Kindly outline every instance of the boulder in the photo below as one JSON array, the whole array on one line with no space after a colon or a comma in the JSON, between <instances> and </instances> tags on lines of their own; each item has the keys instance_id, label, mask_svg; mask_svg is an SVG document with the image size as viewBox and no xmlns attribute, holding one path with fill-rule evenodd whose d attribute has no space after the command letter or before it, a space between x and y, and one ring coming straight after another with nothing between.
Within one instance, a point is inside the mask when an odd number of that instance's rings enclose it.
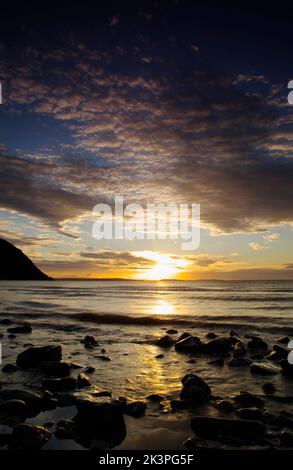
<instances>
[{"instance_id":1,"label":"boulder","mask_svg":"<svg viewBox=\"0 0 293 470\"><path fill-rule=\"evenodd\" d=\"M209 332L204 336L208 339L213 339L217 338L217 334L216 334L213 332Z\"/></svg>"},{"instance_id":2,"label":"boulder","mask_svg":"<svg viewBox=\"0 0 293 470\"><path fill-rule=\"evenodd\" d=\"M209 401L211 394L211 390L208 384L202 379L198 375L192 374L186 374L182 379L183 388L180 393L180 399L187 402L187 403L192 404L203 403Z\"/></svg>"},{"instance_id":3,"label":"boulder","mask_svg":"<svg viewBox=\"0 0 293 470\"><path fill-rule=\"evenodd\" d=\"M82 388L91 386L92 385L88 377L84 374L79 374L77 378L77 384L78 388Z\"/></svg>"},{"instance_id":4,"label":"boulder","mask_svg":"<svg viewBox=\"0 0 293 470\"><path fill-rule=\"evenodd\" d=\"M264 416L262 411L258 408L242 408L237 411L237 415L242 419L249 420L253 420L263 422L264 420Z\"/></svg>"},{"instance_id":5,"label":"boulder","mask_svg":"<svg viewBox=\"0 0 293 470\"><path fill-rule=\"evenodd\" d=\"M65 377L69 375L70 373L70 366L71 365L66 362L50 361L44 361L40 363L39 367L40 369L45 375L55 377Z\"/></svg>"},{"instance_id":6,"label":"boulder","mask_svg":"<svg viewBox=\"0 0 293 470\"><path fill-rule=\"evenodd\" d=\"M0 401L13 400L19 400L25 402L28 408L32 410L32 409L41 410L42 406L42 401L41 396L35 393L19 389L2 389L4 390L0 390Z\"/></svg>"},{"instance_id":7,"label":"boulder","mask_svg":"<svg viewBox=\"0 0 293 470\"><path fill-rule=\"evenodd\" d=\"M172 337L168 335L164 335L164 336L158 339L155 343L156 345L160 347L167 348L171 347L174 343L175 342L173 338Z\"/></svg>"},{"instance_id":8,"label":"boulder","mask_svg":"<svg viewBox=\"0 0 293 470\"><path fill-rule=\"evenodd\" d=\"M260 362L257 363L255 362L251 364L250 369L251 373L259 375L274 375L279 373L280 371L280 369L274 365L266 363Z\"/></svg>"},{"instance_id":9,"label":"boulder","mask_svg":"<svg viewBox=\"0 0 293 470\"><path fill-rule=\"evenodd\" d=\"M75 389L77 385L77 381L75 378L71 377L67 377L63 378L53 378L43 379L42 382L42 388L53 392L61 392L65 390L70 390Z\"/></svg>"},{"instance_id":10,"label":"boulder","mask_svg":"<svg viewBox=\"0 0 293 470\"><path fill-rule=\"evenodd\" d=\"M249 408L254 407L261 408L265 405L262 399L248 392L244 391L243 391L238 394L233 396L232 398L236 403L236 404L242 408Z\"/></svg>"},{"instance_id":11,"label":"boulder","mask_svg":"<svg viewBox=\"0 0 293 470\"><path fill-rule=\"evenodd\" d=\"M226 413L231 413L235 410L235 406L234 403L229 400L217 400L214 404L215 407L220 411Z\"/></svg>"},{"instance_id":12,"label":"boulder","mask_svg":"<svg viewBox=\"0 0 293 470\"><path fill-rule=\"evenodd\" d=\"M289 341L290 343L290 338L287 336L283 337L278 340L279 343L288 345Z\"/></svg>"},{"instance_id":13,"label":"boulder","mask_svg":"<svg viewBox=\"0 0 293 470\"><path fill-rule=\"evenodd\" d=\"M268 347L267 343L260 338L255 336L254 337L253 336L249 342L248 341L247 347L250 349L258 349L267 350L268 348Z\"/></svg>"},{"instance_id":14,"label":"boulder","mask_svg":"<svg viewBox=\"0 0 293 470\"><path fill-rule=\"evenodd\" d=\"M219 337L211 340L206 343L202 345L201 349L203 353L209 354L213 354L226 353L230 351L231 351L232 347L230 338L223 337Z\"/></svg>"},{"instance_id":15,"label":"boulder","mask_svg":"<svg viewBox=\"0 0 293 470\"><path fill-rule=\"evenodd\" d=\"M205 439L220 440L230 438L243 440L246 442L263 442L265 435L265 426L261 423L257 421L249 420L232 419L196 416L191 419L191 427L197 435Z\"/></svg>"},{"instance_id":16,"label":"boulder","mask_svg":"<svg viewBox=\"0 0 293 470\"><path fill-rule=\"evenodd\" d=\"M30 450L28 451L38 450L52 437L52 433L42 426L36 426L28 424L19 424L14 428L11 436L10 445L12 449L17 450Z\"/></svg>"},{"instance_id":17,"label":"boulder","mask_svg":"<svg viewBox=\"0 0 293 470\"><path fill-rule=\"evenodd\" d=\"M246 355L246 349L243 343L239 341L235 344L233 352L233 358L242 357Z\"/></svg>"},{"instance_id":18,"label":"boulder","mask_svg":"<svg viewBox=\"0 0 293 470\"><path fill-rule=\"evenodd\" d=\"M131 416L135 418L139 418L143 416L145 413L147 407L147 403L143 401L136 401L134 402L130 402L126 404L124 409L124 413Z\"/></svg>"},{"instance_id":19,"label":"boulder","mask_svg":"<svg viewBox=\"0 0 293 470\"><path fill-rule=\"evenodd\" d=\"M196 353L200 351L202 346L202 342L201 341L198 337L194 337L190 335L189 336L185 336L184 338L178 340L175 344L175 349L177 352L188 353Z\"/></svg>"},{"instance_id":20,"label":"boulder","mask_svg":"<svg viewBox=\"0 0 293 470\"><path fill-rule=\"evenodd\" d=\"M17 359L17 365L23 369L34 368L38 366L41 362L48 361L61 361L62 357L62 349L61 345L48 345L50 346L36 347L31 347L18 354Z\"/></svg>"}]
</instances>

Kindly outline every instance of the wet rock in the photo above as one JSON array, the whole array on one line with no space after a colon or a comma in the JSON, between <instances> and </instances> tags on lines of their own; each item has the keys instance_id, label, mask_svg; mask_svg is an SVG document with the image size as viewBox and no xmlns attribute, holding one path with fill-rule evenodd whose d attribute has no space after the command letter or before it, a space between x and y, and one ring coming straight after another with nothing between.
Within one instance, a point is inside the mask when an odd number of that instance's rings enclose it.
<instances>
[{"instance_id":1,"label":"wet rock","mask_svg":"<svg viewBox=\"0 0 293 470\"><path fill-rule=\"evenodd\" d=\"M95 372L95 368L91 366L87 367L86 367L84 371L85 373L89 373L90 374Z\"/></svg>"},{"instance_id":2,"label":"wet rock","mask_svg":"<svg viewBox=\"0 0 293 470\"><path fill-rule=\"evenodd\" d=\"M41 426L35 426L28 424L19 424L14 428L11 436L10 445L12 449L19 450L38 450L52 437L52 433L45 428Z\"/></svg>"},{"instance_id":3,"label":"wet rock","mask_svg":"<svg viewBox=\"0 0 293 470\"><path fill-rule=\"evenodd\" d=\"M111 361L111 358L109 356L103 355L95 355L94 357L103 361Z\"/></svg>"},{"instance_id":4,"label":"wet rock","mask_svg":"<svg viewBox=\"0 0 293 470\"><path fill-rule=\"evenodd\" d=\"M106 354L106 352L107 352L105 348L102 348L101 351L102 354Z\"/></svg>"},{"instance_id":5,"label":"wet rock","mask_svg":"<svg viewBox=\"0 0 293 470\"><path fill-rule=\"evenodd\" d=\"M213 332L209 332L204 336L208 339L213 339L217 338L217 335Z\"/></svg>"},{"instance_id":6,"label":"wet rock","mask_svg":"<svg viewBox=\"0 0 293 470\"><path fill-rule=\"evenodd\" d=\"M153 402L160 402L164 400L164 396L157 394L150 394L152 395L148 395L147 398L148 399Z\"/></svg>"},{"instance_id":7,"label":"wet rock","mask_svg":"<svg viewBox=\"0 0 293 470\"><path fill-rule=\"evenodd\" d=\"M211 390L208 384L202 379L198 376L194 374L186 374L182 379L183 388L180 393L180 399L190 404L202 403L207 402L210 398Z\"/></svg>"},{"instance_id":8,"label":"wet rock","mask_svg":"<svg viewBox=\"0 0 293 470\"><path fill-rule=\"evenodd\" d=\"M26 326L21 326L9 328L7 330L8 333L19 334L27 334L32 332L32 327L29 325L24 325Z\"/></svg>"},{"instance_id":9,"label":"wet rock","mask_svg":"<svg viewBox=\"0 0 293 470\"><path fill-rule=\"evenodd\" d=\"M194 337L190 335L189 336L185 336L184 338L178 340L175 344L175 349L177 352L188 353L195 353L200 351L202 346L202 342L201 341L198 337Z\"/></svg>"},{"instance_id":10,"label":"wet rock","mask_svg":"<svg viewBox=\"0 0 293 470\"><path fill-rule=\"evenodd\" d=\"M126 404L124 409L124 413L131 416L135 418L139 418L143 416L145 413L147 407L147 403L143 401L136 401L134 402L130 402Z\"/></svg>"},{"instance_id":11,"label":"wet rock","mask_svg":"<svg viewBox=\"0 0 293 470\"><path fill-rule=\"evenodd\" d=\"M35 393L19 389L3 389L5 390L0 390L0 400L6 401L7 400L20 400L25 402L28 408L28 409L32 410L37 409L41 410L42 406L42 401L41 396Z\"/></svg>"},{"instance_id":12,"label":"wet rock","mask_svg":"<svg viewBox=\"0 0 293 470\"><path fill-rule=\"evenodd\" d=\"M216 358L216 359L209 361L208 364L213 365L219 366L222 367L224 366L224 359L222 358Z\"/></svg>"},{"instance_id":13,"label":"wet rock","mask_svg":"<svg viewBox=\"0 0 293 470\"><path fill-rule=\"evenodd\" d=\"M268 347L267 343L260 338L255 336L254 337L253 336L249 342L248 341L247 347L250 349L262 349L267 350L268 348Z\"/></svg>"},{"instance_id":14,"label":"wet rock","mask_svg":"<svg viewBox=\"0 0 293 470\"><path fill-rule=\"evenodd\" d=\"M279 361L283 359L287 359L288 354L288 350L278 345L274 345L273 347L273 351L267 356L267 360L268 359L275 361Z\"/></svg>"},{"instance_id":15,"label":"wet rock","mask_svg":"<svg viewBox=\"0 0 293 470\"><path fill-rule=\"evenodd\" d=\"M230 339L225 337L221 337L219 338L215 338L204 344L203 344L201 349L203 353L211 354L224 353L229 352L232 348Z\"/></svg>"},{"instance_id":16,"label":"wet rock","mask_svg":"<svg viewBox=\"0 0 293 470\"><path fill-rule=\"evenodd\" d=\"M73 370L78 369L83 369L85 366L81 364L75 363L70 363L70 369L75 369Z\"/></svg>"},{"instance_id":17,"label":"wet rock","mask_svg":"<svg viewBox=\"0 0 293 470\"><path fill-rule=\"evenodd\" d=\"M234 403L228 400L217 400L214 404L215 407L219 410L225 413L231 413L235 410L235 406Z\"/></svg>"},{"instance_id":18,"label":"wet rock","mask_svg":"<svg viewBox=\"0 0 293 470\"><path fill-rule=\"evenodd\" d=\"M281 370L277 367L271 364L259 362L260 363L252 363L250 367L250 369L251 373L259 375L274 375L279 373L280 371Z\"/></svg>"},{"instance_id":19,"label":"wet rock","mask_svg":"<svg viewBox=\"0 0 293 470\"><path fill-rule=\"evenodd\" d=\"M230 437L230 438L243 440L246 442L263 442L265 435L265 426L260 422L251 420L247 420L220 418L197 416L191 419L191 427L197 435L205 439L212 439L219 440Z\"/></svg>"},{"instance_id":20,"label":"wet rock","mask_svg":"<svg viewBox=\"0 0 293 470\"><path fill-rule=\"evenodd\" d=\"M275 393L276 389L274 385L274 384L268 382L268 383L263 384L262 387L263 390L266 395L270 395L274 393Z\"/></svg>"},{"instance_id":21,"label":"wet rock","mask_svg":"<svg viewBox=\"0 0 293 470\"><path fill-rule=\"evenodd\" d=\"M280 435L280 442L281 446L288 448L292 447L293 449L293 434L292 432L283 431Z\"/></svg>"},{"instance_id":22,"label":"wet rock","mask_svg":"<svg viewBox=\"0 0 293 470\"><path fill-rule=\"evenodd\" d=\"M164 358L164 355L163 354L159 354L155 356L156 359L160 359Z\"/></svg>"},{"instance_id":23,"label":"wet rock","mask_svg":"<svg viewBox=\"0 0 293 470\"><path fill-rule=\"evenodd\" d=\"M178 334L178 330L174 329L170 329L165 332L170 335L177 334Z\"/></svg>"},{"instance_id":24,"label":"wet rock","mask_svg":"<svg viewBox=\"0 0 293 470\"><path fill-rule=\"evenodd\" d=\"M43 388L53 392L58 392L66 390L70 390L75 389L77 385L77 381L75 378L71 377L66 377L64 378L53 378L43 379L42 382L42 386Z\"/></svg>"},{"instance_id":25,"label":"wet rock","mask_svg":"<svg viewBox=\"0 0 293 470\"><path fill-rule=\"evenodd\" d=\"M0 415L5 414L7 414L17 416L25 416L27 412L27 406L25 402L24 401L15 399L10 399L12 400L8 400L1 402L0 403Z\"/></svg>"},{"instance_id":26,"label":"wet rock","mask_svg":"<svg viewBox=\"0 0 293 470\"><path fill-rule=\"evenodd\" d=\"M233 354L233 358L242 357L246 355L246 349L243 342L240 342L238 340L234 347Z\"/></svg>"},{"instance_id":27,"label":"wet rock","mask_svg":"<svg viewBox=\"0 0 293 470\"><path fill-rule=\"evenodd\" d=\"M189 359L186 361L186 362L190 364L195 364L196 362L197 361L193 358Z\"/></svg>"},{"instance_id":28,"label":"wet rock","mask_svg":"<svg viewBox=\"0 0 293 470\"><path fill-rule=\"evenodd\" d=\"M258 408L242 408L237 411L237 415L242 419L252 420L264 422L264 416L262 411Z\"/></svg>"},{"instance_id":29,"label":"wet rock","mask_svg":"<svg viewBox=\"0 0 293 470\"><path fill-rule=\"evenodd\" d=\"M230 367L249 367L252 363L253 362L249 359L245 357L240 357L242 356L238 357L237 357L230 360L228 364L229 364Z\"/></svg>"},{"instance_id":30,"label":"wet rock","mask_svg":"<svg viewBox=\"0 0 293 470\"><path fill-rule=\"evenodd\" d=\"M11 339L15 339L16 337L16 335L12 333L8 335L8 338Z\"/></svg>"},{"instance_id":31,"label":"wet rock","mask_svg":"<svg viewBox=\"0 0 293 470\"><path fill-rule=\"evenodd\" d=\"M156 345L160 347L167 348L172 347L175 341L172 337L168 335L164 335L155 342Z\"/></svg>"},{"instance_id":32,"label":"wet rock","mask_svg":"<svg viewBox=\"0 0 293 470\"><path fill-rule=\"evenodd\" d=\"M236 330L230 330L229 335L231 337L237 337L238 336L237 332L234 331Z\"/></svg>"},{"instance_id":33,"label":"wet rock","mask_svg":"<svg viewBox=\"0 0 293 470\"><path fill-rule=\"evenodd\" d=\"M170 406L172 410L172 411L176 411L185 410L188 408L188 405L186 401L184 401L176 399L172 399L171 401L170 399Z\"/></svg>"},{"instance_id":34,"label":"wet rock","mask_svg":"<svg viewBox=\"0 0 293 470\"><path fill-rule=\"evenodd\" d=\"M6 365L2 367L2 372L6 373L10 373L14 372L18 370L17 366L13 364L6 364Z\"/></svg>"},{"instance_id":35,"label":"wet rock","mask_svg":"<svg viewBox=\"0 0 293 470\"><path fill-rule=\"evenodd\" d=\"M78 388L82 388L91 386L92 385L88 377L84 374L79 374L77 378L77 384Z\"/></svg>"},{"instance_id":36,"label":"wet rock","mask_svg":"<svg viewBox=\"0 0 293 470\"><path fill-rule=\"evenodd\" d=\"M106 442L109 447L112 447L121 443L124 439L126 435L126 429L122 409L118 404L109 402L97 402L85 399L76 401L76 405L78 412L74 420L78 427L80 433L86 438L96 438Z\"/></svg>"},{"instance_id":37,"label":"wet rock","mask_svg":"<svg viewBox=\"0 0 293 470\"><path fill-rule=\"evenodd\" d=\"M96 397L110 397L112 396L112 392L111 391L103 390L105 391L101 390L103 391L94 392L92 395Z\"/></svg>"},{"instance_id":38,"label":"wet rock","mask_svg":"<svg viewBox=\"0 0 293 470\"><path fill-rule=\"evenodd\" d=\"M270 419L268 421L271 426L285 427L291 429L293 429L293 419L280 413L280 414L274 416Z\"/></svg>"},{"instance_id":39,"label":"wet rock","mask_svg":"<svg viewBox=\"0 0 293 470\"><path fill-rule=\"evenodd\" d=\"M178 339L178 341L182 341L181 340L193 335L189 334L191 333L185 332L183 333L182 333Z\"/></svg>"},{"instance_id":40,"label":"wet rock","mask_svg":"<svg viewBox=\"0 0 293 470\"><path fill-rule=\"evenodd\" d=\"M287 377L293 377L293 365L289 363L285 358L284 360L280 361L281 369L282 374Z\"/></svg>"},{"instance_id":41,"label":"wet rock","mask_svg":"<svg viewBox=\"0 0 293 470\"><path fill-rule=\"evenodd\" d=\"M70 373L70 366L71 365L66 362L48 361L44 361L40 363L39 367L42 372L46 375L48 376L59 377L65 377L69 375Z\"/></svg>"},{"instance_id":42,"label":"wet rock","mask_svg":"<svg viewBox=\"0 0 293 470\"><path fill-rule=\"evenodd\" d=\"M277 341L282 344L286 344L286 345L290 342L290 338L287 336L281 338Z\"/></svg>"},{"instance_id":43,"label":"wet rock","mask_svg":"<svg viewBox=\"0 0 293 470\"><path fill-rule=\"evenodd\" d=\"M61 361L62 357L62 349L61 345L48 345L50 346L38 347L32 347L27 349L20 353L17 357L17 362L16 360L18 366L24 369L33 368L37 367L41 362L48 361Z\"/></svg>"},{"instance_id":44,"label":"wet rock","mask_svg":"<svg viewBox=\"0 0 293 470\"><path fill-rule=\"evenodd\" d=\"M72 439L74 438L77 431L77 425L73 421L67 420L62 420L57 423L56 428L54 434L57 439Z\"/></svg>"},{"instance_id":45,"label":"wet rock","mask_svg":"<svg viewBox=\"0 0 293 470\"><path fill-rule=\"evenodd\" d=\"M97 346L98 346L98 343L94 337L95 336L87 335L86 335L84 339L81 341L84 345L84 347L88 349L92 349Z\"/></svg>"},{"instance_id":46,"label":"wet rock","mask_svg":"<svg viewBox=\"0 0 293 470\"><path fill-rule=\"evenodd\" d=\"M254 407L261 408L265 405L262 399L248 392L244 391L243 391L238 394L232 397L236 404L242 408L249 408Z\"/></svg>"}]
</instances>

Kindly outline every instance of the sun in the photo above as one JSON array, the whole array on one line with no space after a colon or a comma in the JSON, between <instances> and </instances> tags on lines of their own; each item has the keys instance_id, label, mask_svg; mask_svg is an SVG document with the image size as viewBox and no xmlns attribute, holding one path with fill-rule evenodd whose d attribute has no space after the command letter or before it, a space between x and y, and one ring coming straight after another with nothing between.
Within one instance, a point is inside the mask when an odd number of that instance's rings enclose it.
<instances>
[{"instance_id":1,"label":"sun","mask_svg":"<svg viewBox=\"0 0 293 470\"><path fill-rule=\"evenodd\" d=\"M168 278L171 278L180 272L180 270L188 265L188 263L186 260L178 258L174 255L168 254L163 254L156 252L140 252L139 255L151 260L155 262L155 264L149 268L145 269L143 273L140 274L138 278L146 280L152 280L157 281Z\"/></svg>"}]
</instances>

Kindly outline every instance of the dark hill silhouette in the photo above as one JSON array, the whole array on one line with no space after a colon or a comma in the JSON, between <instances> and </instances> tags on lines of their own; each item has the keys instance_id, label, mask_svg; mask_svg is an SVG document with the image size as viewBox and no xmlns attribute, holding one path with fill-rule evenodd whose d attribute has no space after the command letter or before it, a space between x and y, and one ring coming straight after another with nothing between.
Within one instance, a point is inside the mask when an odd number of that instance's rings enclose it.
<instances>
[{"instance_id":1,"label":"dark hill silhouette","mask_svg":"<svg viewBox=\"0 0 293 470\"><path fill-rule=\"evenodd\" d=\"M48 280L52 279L37 268L34 264L21 250L17 248L6 240L0 239L0 280Z\"/></svg>"}]
</instances>

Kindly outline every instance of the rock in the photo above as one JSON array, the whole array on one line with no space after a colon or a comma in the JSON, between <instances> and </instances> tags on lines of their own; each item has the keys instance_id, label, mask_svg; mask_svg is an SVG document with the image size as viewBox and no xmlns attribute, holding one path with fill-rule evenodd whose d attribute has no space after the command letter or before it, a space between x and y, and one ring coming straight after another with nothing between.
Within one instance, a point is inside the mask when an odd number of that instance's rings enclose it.
<instances>
[{"instance_id":1,"label":"rock","mask_svg":"<svg viewBox=\"0 0 293 470\"><path fill-rule=\"evenodd\" d=\"M38 366L41 362L48 361L61 361L62 357L62 349L61 345L48 345L50 346L38 347L31 347L18 354L17 359L17 365L23 369L34 368Z\"/></svg>"},{"instance_id":2,"label":"rock","mask_svg":"<svg viewBox=\"0 0 293 470\"><path fill-rule=\"evenodd\" d=\"M242 408L249 408L254 407L261 408L265 405L262 399L248 392L243 391L239 394L235 395L232 397L236 404Z\"/></svg>"},{"instance_id":3,"label":"rock","mask_svg":"<svg viewBox=\"0 0 293 470\"><path fill-rule=\"evenodd\" d=\"M164 396L157 394L150 394L152 395L148 395L147 398L148 399L151 401L156 402L160 402L164 400Z\"/></svg>"},{"instance_id":4,"label":"rock","mask_svg":"<svg viewBox=\"0 0 293 470\"><path fill-rule=\"evenodd\" d=\"M174 343L174 339L170 336L168 335L164 335L164 336L158 339L155 343L156 345L160 347L167 348L171 347Z\"/></svg>"},{"instance_id":5,"label":"rock","mask_svg":"<svg viewBox=\"0 0 293 470\"><path fill-rule=\"evenodd\" d=\"M202 403L207 402L210 398L211 390L208 384L202 379L198 376L194 374L186 374L182 379L183 388L180 393L180 399L190 404Z\"/></svg>"},{"instance_id":6,"label":"rock","mask_svg":"<svg viewBox=\"0 0 293 470\"><path fill-rule=\"evenodd\" d=\"M103 361L111 361L111 358L109 356L103 355L95 355L94 357Z\"/></svg>"},{"instance_id":7,"label":"rock","mask_svg":"<svg viewBox=\"0 0 293 470\"><path fill-rule=\"evenodd\" d=\"M54 434L57 439L73 439L75 436L77 429L77 425L73 421L67 420L62 420L57 423L56 428Z\"/></svg>"},{"instance_id":8,"label":"rock","mask_svg":"<svg viewBox=\"0 0 293 470\"><path fill-rule=\"evenodd\" d=\"M280 435L280 442L281 446L288 448L292 447L293 449L293 434L292 432L283 431Z\"/></svg>"},{"instance_id":9,"label":"rock","mask_svg":"<svg viewBox=\"0 0 293 470\"><path fill-rule=\"evenodd\" d=\"M252 337L252 339L248 342L247 347L250 349L262 349L267 350L268 348L268 347L267 343L260 338L258 337Z\"/></svg>"},{"instance_id":10,"label":"rock","mask_svg":"<svg viewBox=\"0 0 293 470\"><path fill-rule=\"evenodd\" d=\"M219 366L222 367L224 366L224 359L222 358L216 358L216 359L209 361L208 364L213 365Z\"/></svg>"},{"instance_id":11,"label":"rock","mask_svg":"<svg viewBox=\"0 0 293 470\"><path fill-rule=\"evenodd\" d=\"M46 375L48 376L59 377L65 377L69 375L70 373L70 366L71 365L66 362L48 361L44 361L40 363L39 367L42 372Z\"/></svg>"},{"instance_id":12,"label":"rock","mask_svg":"<svg viewBox=\"0 0 293 470\"><path fill-rule=\"evenodd\" d=\"M276 415L272 417L269 421L269 424L272 426L285 427L291 429L293 429L293 419L280 413L279 415Z\"/></svg>"},{"instance_id":13,"label":"rock","mask_svg":"<svg viewBox=\"0 0 293 470\"><path fill-rule=\"evenodd\" d=\"M38 450L52 437L52 433L42 426L36 426L28 424L18 424L13 430L11 437L10 445L12 449L19 450Z\"/></svg>"},{"instance_id":14,"label":"rock","mask_svg":"<svg viewBox=\"0 0 293 470\"><path fill-rule=\"evenodd\" d=\"M42 406L42 401L41 396L35 393L19 389L3 389L5 390L0 390L0 401L13 400L20 400L26 403L27 407L31 410L41 410Z\"/></svg>"},{"instance_id":15,"label":"rock","mask_svg":"<svg viewBox=\"0 0 293 470\"><path fill-rule=\"evenodd\" d=\"M287 377L293 377L293 365L289 363L286 359L280 361L281 369L282 374Z\"/></svg>"},{"instance_id":16,"label":"rock","mask_svg":"<svg viewBox=\"0 0 293 470\"><path fill-rule=\"evenodd\" d=\"M13 364L6 364L6 365L2 367L2 372L6 373L10 373L14 372L18 370L17 366Z\"/></svg>"},{"instance_id":17,"label":"rock","mask_svg":"<svg viewBox=\"0 0 293 470\"><path fill-rule=\"evenodd\" d=\"M233 353L233 358L242 357L246 355L246 351L245 347L243 343L238 341L235 345L234 348Z\"/></svg>"},{"instance_id":18,"label":"rock","mask_svg":"<svg viewBox=\"0 0 293 470\"><path fill-rule=\"evenodd\" d=\"M0 414L7 414L17 416L25 416L27 412L27 407L26 403L22 400L13 399L0 402Z\"/></svg>"},{"instance_id":19,"label":"rock","mask_svg":"<svg viewBox=\"0 0 293 470\"><path fill-rule=\"evenodd\" d=\"M279 361L283 359L287 359L288 354L288 350L278 345L274 345L273 347L273 351L267 356L266 355L267 359L269 359L275 361Z\"/></svg>"},{"instance_id":20,"label":"rock","mask_svg":"<svg viewBox=\"0 0 293 470\"><path fill-rule=\"evenodd\" d=\"M104 390L106 391L102 391L94 392L92 395L96 397L110 397L112 396L112 392L108 391Z\"/></svg>"},{"instance_id":21,"label":"rock","mask_svg":"<svg viewBox=\"0 0 293 470\"><path fill-rule=\"evenodd\" d=\"M202 352L209 354L220 353L224 353L229 352L232 348L230 339L225 337L220 337L211 340L201 346L203 347L201 348Z\"/></svg>"},{"instance_id":22,"label":"rock","mask_svg":"<svg viewBox=\"0 0 293 470\"><path fill-rule=\"evenodd\" d=\"M286 345L290 342L290 338L287 336L281 338L277 341L282 344L286 344Z\"/></svg>"},{"instance_id":23,"label":"rock","mask_svg":"<svg viewBox=\"0 0 293 470\"><path fill-rule=\"evenodd\" d=\"M275 393L276 389L274 385L275 384L270 383L266 383L262 385L262 388L264 392L266 395L270 395L274 393Z\"/></svg>"},{"instance_id":24,"label":"rock","mask_svg":"<svg viewBox=\"0 0 293 470\"><path fill-rule=\"evenodd\" d=\"M281 370L277 367L273 365L266 363L260 363L262 362L256 363L255 362L251 364L250 369L251 373L261 375L271 375L278 374L280 371Z\"/></svg>"},{"instance_id":25,"label":"rock","mask_svg":"<svg viewBox=\"0 0 293 470\"><path fill-rule=\"evenodd\" d=\"M95 368L91 366L90 366L86 368L85 368L84 372L86 373L90 373L90 374L94 372L95 372Z\"/></svg>"},{"instance_id":26,"label":"rock","mask_svg":"<svg viewBox=\"0 0 293 470\"><path fill-rule=\"evenodd\" d=\"M108 402L97 402L90 400L81 399L76 401L76 405L78 412L74 420L78 427L79 432L85 437L90 438L96 438L106 442L109 447L112 447L121 443L124 439L126 435L126 429L122 410L120 404Z\"/></svg>"},{"instance_id":27,"label":"rock","mask_svg":"<svg viewBox=\"0 0 293 470\"><path fill-rule=\"evenodd\" d=\"M237 415L242 419L252 420L264 422L264 417L263 413L260 409L256 408L242 408L237 411Z\"/></svg>"},{"instance_id":28,"label":"rock","mask_svg":"<svg viewBox=\"0 0 293 470\"><path fill-rule=\"evenodd\" d=\"M223 412L227 413L231 413L235 410L235 406L231 401L227 400L217 400L214 405L217 409Z\"/></svg>"},{"instance_id":29,"label":"rock","mask_svg":"<svg viewBox=\"0 0 293 470\"><path fill-rule=\"evenodd\" d=\"M229 364L230 367L249 367L252 363L253 362L249 359L245 357L239 356L241 357L237 357L230 360L228 364Z\"/></svg>"},{"instance_id":30,"label":"rock","mask_svg":"<svg viewBox=\"0 0 293 470\"><path fill-rule=\"evenodd\" d=\"M160 359L164 358L164 355L163 354L159 354L155 356L156 359Z\"/></svg>"},{"instance_id":31,"label":"rock","mask_svg":"<svg viewBox=\"0 0 293 470\"><path fill-rule=\"evenodd\" d=\"M32 327L29 325L24 325L26 326L21 326L9 328L7 330L8 333L19 334L27 334L32 332Z\"/></svg>"},{"instance_id":32,"label":"rock","mask_svg":"<svg viewBox=\"0 0 293 470\"><path fill-rule=\"evenodd\" d=\"M78 388L82 388L91 386L92 385L88 377L84 374L79 374L77 378L77 384Z\"/></svg>"},{"instance_id":33,"label":"rock","mask_svg":"<svg viewBox=\"0 0 293 470\"><path fill-rule=\"evenodd\" d=\"M229 335L231 337L237 337L238 336L237 332L233 331L235 330L230 330Z\"/></svg>"},{"instance_id":34,"label":"rock","mask_svg":"<svg viewBox=\"0 0 293 470\"><path fill-rule=\"evenodd\" d=\"M106 352L107 352L105 348L102 348L101 351L102 354L106 354Z\"/></svg>"},{"instance_id":35,"label":"rock","mask_svg":"<svg viewBox=\"0 0 293 470\"><path fill-rule=\"evenodd\" d=\"M9 319L5 318L0 320L0 324L5 325L13 324L11 323L13 322Z\"/></svg>"},{"instance_id":36,"label":"rock","mask_svg":"<svg viewBox=\"0 0 293 470\"><path fill-rule=\"evenodd\" d=\"M98 343L94 337L95 336L87 335L86 335L84 339L81 341L84 345L84 347L88 349L92 349L97 346L98 346Z\"/></svg>"},{"instance_id":37,"label":"rock","mask_svg":"<svg viewBox=\"0 0 293 470\"><path fill-rule=\"evenodd\" d=\"M170 399L170 406L172 410L173 411L186 410L188 407L188 405L186 401L184 401L176 399L172 399L171 401Z\"/></svg>"},{"instance_id":38,"label":"rock","mask_svg":"<svg viewBox=\"0 0 293 470\"><path fill-rule=\"evenodd\" d=\"M177 334L178 334L178 330L174 329L170 329L165 332L170 335Z\"/></svg>"},{"instance_id":39,"label":"rock","mask_svg":"<svg viewBox=\"0 0 293 470\"><path fill-rule=\"evenodd\" d=\"M217 335L213 332L209 332L204 336L208 339L213 339L217 338Z\"/></svg>"},{"instance_id":40,"label":"rock","mask_svg":"<svg viewBox=\"0 0 293 470\"><path fill-rule=\"evenodd\" d=\"M75 378L71 377L67 377L63 378L53 378L43 379L42 382L42 386L43 388L53 392L57 392L67 390L75 389L77 385L77 381Z\"/></svg>"},{"instance_id":41,"label":"rock","mask_svg":"<svg viewBox=\"0 0 293 470\"><path fill-rule=\"evenodd\" d=\"M175 344L175 349L177 352L188 353L195 353L200 351L202 346L202 342L201 341L198 337L194 337L190 335L189 336L185 336L184 338L178 340Z\"/></svg>"},{"instance_id":42,"label":"rock","mask_svg":"<svg viewBox=\"0 0 293 470\"><path fill-rule=\"evenodd\" d=\"M15 339L16 337L16 335L12 333L8 335L8 338L11 339Z\"/></svg>"},{"instance_id":43,"label":"rock","mask_svg":"<svg viewBox=\"0 0 293 470\"><path fill-rule=\"evenodd\" d=\"M197 435L205 439L220 440L227 437L244 440L246 442L263 442L265 435L265 426L261 423L257 421L247 420L220 418L197 416L191 419L191 427Z\"/></svg>"},{"instance_id":44,"label":"rock","mask_svg":"<svg viewBox=\"0 0 293 470\"><path fill-rule=\"evenodd\" d=\"M139 418L143 416L145 413L147 407L147 403L142 401L136 401L134 402L130 402L126 404L124 409L124 413L131 416L135 418Z\"/></svg>"}]
</instances>

